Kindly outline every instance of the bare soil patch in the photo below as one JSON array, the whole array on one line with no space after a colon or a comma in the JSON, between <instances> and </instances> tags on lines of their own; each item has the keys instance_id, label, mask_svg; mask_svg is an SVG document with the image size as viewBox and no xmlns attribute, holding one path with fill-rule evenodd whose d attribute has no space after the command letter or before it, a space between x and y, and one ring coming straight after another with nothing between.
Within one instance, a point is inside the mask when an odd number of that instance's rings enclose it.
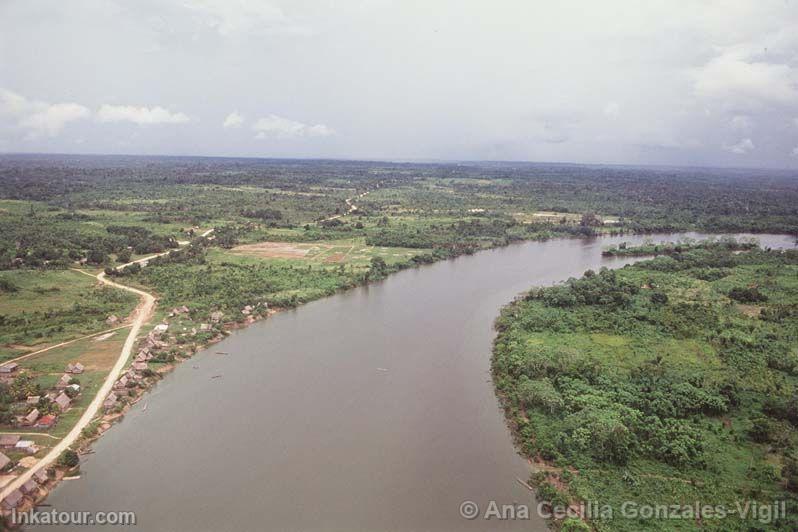
<instances>
[{"instance_id":1,"label":"bare soil patch","mask_svg":"<svg viewBox=\"0 0 798 532\"><path fill-rule=\"evenodd\" d=\"M345 257L345 253L331 253L331 254L325 257L324 262L331 263L337 263L343 261Z\"/></svg>"},{"instance_id":2,"label":"bare soil patch","mask_svg":"<svg viewBox=\"0 0 798 532\"><path fill-rule=\"evenodd\" d=\"M236 247L231 250L232 252L245 254L263 258L289 258L300 259L305 258L309 250L305 247L304 248L294 243L286 242L260 242L260 243L241 245Z\"/></svg>"}]
</instances>

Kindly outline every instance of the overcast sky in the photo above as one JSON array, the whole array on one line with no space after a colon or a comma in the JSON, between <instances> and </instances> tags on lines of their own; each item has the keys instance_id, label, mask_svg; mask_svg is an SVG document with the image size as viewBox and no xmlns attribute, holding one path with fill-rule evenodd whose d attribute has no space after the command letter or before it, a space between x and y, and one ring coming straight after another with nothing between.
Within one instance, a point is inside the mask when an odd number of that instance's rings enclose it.
<instances>
[{"instance_id":1,"label":"overcast sky","mask_svg":"<svg viewBox=\"0 0 798 532\"><path fill-rule=\"evenodd\" d=\"M0 0L0 152L47 152L469 160L516 160L648 164L798 167L798 3L792 0L647 1L363 0Z\"/></svg>"}]
</instances>

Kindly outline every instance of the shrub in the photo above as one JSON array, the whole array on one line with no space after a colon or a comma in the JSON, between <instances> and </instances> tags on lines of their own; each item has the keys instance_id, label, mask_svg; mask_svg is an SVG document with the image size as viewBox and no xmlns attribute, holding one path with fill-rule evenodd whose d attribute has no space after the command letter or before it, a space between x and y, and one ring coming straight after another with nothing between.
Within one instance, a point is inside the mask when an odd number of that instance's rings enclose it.
<instances>
[{"instance_id":1,"label":"shrub","mask_svg":"<svg viewBox=\"0 0 798 532\"><path fill-rule=\"evenodd\" d=\"M741 303L748 303L765 302L768 298L759 291L758 287L748 287L746 288L734 288L728 292L728 296L732 299Z\"/></svg>"}]
</instances>

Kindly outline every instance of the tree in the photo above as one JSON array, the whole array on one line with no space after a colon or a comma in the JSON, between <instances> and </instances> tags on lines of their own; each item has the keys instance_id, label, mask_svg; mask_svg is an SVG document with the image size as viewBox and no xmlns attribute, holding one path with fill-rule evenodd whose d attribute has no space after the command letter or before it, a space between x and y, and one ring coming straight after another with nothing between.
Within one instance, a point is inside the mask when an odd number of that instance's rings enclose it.
<instances>
[{"instance_id":1,"label":"tree","mask_svg":"<svg viewBox=\"0 0 798 532\"><path fill-rule=\"evenodd\" d=\"M87 262L94 264L104 264L107 260L107 256L102 250L93 249L88 252L87 257Z\"/></svg>"},{"instance_id":2,"label":"tree","mask_svg":"<svg viewBox=\"0 0 798 532\"><path fill-rule=\"evenodd\" d=\"M387 271L387 265L382 257L376 256L371 259L370 276L383 276Z\"/></svg>"},{"instance_id":3,"label":"tree","mask_svg":"<svg viewBox=\"0 0 798 532\"><path fill-rule=\"evenodd\" d=\"M595 213L591 212L587 212L582 215L580 222L580 225L584 227L598 227L603 225L602 221Z\"/></svg>"},{"instance_id":4,"label":"tree","mask_svg":"<svg viewBox=\"0 0 798 532\"><path fill-rule=\"evenodd\" d=\"M665 305L668 301L668 296L662 292L656 291L651 293L651 301L656 304L661 305Z\"/></svg>"},{"instance_id":5,"label":"tree","mask_svg":"<svg viewBox=\"0 0 798 532\"><path fill-rule=\"evenodd\" d=\"M58 464L64 467L71 468L78 466L80 462L79 455L74 451L70 449L66 449L61 455L58 460Z\"/></svg>"},{"instance_id":6,"label":"tree","mask_svg":"<svg viewBox=\"0 0 798 532\"><path fill-rule=\"evenodd\" d=\"M131 251L128 249L124 249L118 253L117 256L117 262L121 264L127 263L130 262L131 258Z\"/></svg>"}]
</instances>

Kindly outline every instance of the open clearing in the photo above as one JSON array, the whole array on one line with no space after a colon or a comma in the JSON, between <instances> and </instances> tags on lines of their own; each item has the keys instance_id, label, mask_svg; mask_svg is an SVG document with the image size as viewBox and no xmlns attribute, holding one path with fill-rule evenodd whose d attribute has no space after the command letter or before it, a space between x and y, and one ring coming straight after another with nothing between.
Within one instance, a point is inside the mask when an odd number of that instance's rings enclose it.
<instances>
[{"instance_id":1,"label":"open clearing","mask_svg":"<svg viewBox=\"0 0 798 532\"><path fill-rule=\"evenodd\" d=\"M0 279L6 281L15 287L17 291L0 293L0 314L15 315L21 312L48 311L70 308L78 301L82 301L86 293L92 289L97 281L71 270L9 270L0 272Z\"/></svg>"},{"instance_id":2,"label":"open clearing","mask_svg":"<svg viewBox=\"0 0 798 532\"><path fill-rule=\"evenodd\" d=\"M425 250L397 247L383 247L366 245L364 237L341 240L319 241L303 243L295 242L262 242L237 246L230 251L235 254L255 257L263 259L291 259L327 263L367 264L372 257L379 256L389 263L407 260Z\"/></svg>"}]
</instances>

